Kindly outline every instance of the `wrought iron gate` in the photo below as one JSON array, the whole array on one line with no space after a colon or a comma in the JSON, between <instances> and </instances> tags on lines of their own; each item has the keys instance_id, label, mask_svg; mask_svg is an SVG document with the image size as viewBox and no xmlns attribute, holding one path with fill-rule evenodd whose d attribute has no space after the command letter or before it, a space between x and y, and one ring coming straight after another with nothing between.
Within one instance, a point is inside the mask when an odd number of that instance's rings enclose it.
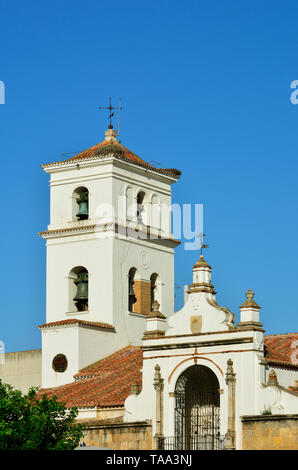
<instances>
[{"instance_id":1,"label":"wrought iron gate","mask_svg":"<svg viewBox=\"0 0 298 470\"><path fill-rule=\"evenodd\" d=\"M178 379L175 388L175 435L170 437L162 437L159 443L160 449L173 450L219 450L224 449L224 437L220 435L220 405L219 384L215 375L208 367L195 365L187 369Z\"/></svg>"},{"instance_id":2,"label":"wrought iron gate","mask_svg":"<svg viewBox=\"0 0 298 470\"><path fill-rule=\"evenodd\" d=\"M209 450L222 448L222 440L220 436L220 417L219 396L218 391L212 392L190 391L186 394L184 390L182 392L176 391L175 424L175 443L176 449L197 450L202 449Z\"/></svg>"}]
</instances>

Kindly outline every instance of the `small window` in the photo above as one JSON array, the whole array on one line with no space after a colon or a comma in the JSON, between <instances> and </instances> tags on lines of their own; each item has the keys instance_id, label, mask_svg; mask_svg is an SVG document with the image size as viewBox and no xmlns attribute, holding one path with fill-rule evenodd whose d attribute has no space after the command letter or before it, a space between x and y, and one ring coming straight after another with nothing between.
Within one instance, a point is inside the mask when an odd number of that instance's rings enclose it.
<instances>
[{"instance_id":1,"label":"small window","mask_svg":"<svg viewBox=\"0 0 298 470\"><path fill-rule=\"evenodd\" d=\"M52 362L52 367L55 372L63 373L67 368L68 364L68 362L66 356L63 354L59 354L55 356Z\"/></svg>"}]
</instances>

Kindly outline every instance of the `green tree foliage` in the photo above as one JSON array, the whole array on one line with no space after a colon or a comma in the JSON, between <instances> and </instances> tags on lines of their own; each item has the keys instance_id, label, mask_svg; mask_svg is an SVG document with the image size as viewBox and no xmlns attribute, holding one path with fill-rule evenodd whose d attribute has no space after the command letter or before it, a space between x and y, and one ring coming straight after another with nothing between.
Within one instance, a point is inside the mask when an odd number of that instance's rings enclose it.
<instances>
[{"instance_id":1,"label":"green tree foliage","mask_svg":"<svg viewBox=\"0 0 298 470\"><path fill-rule=\"evenodd\" d=\"M69 450L73 449L78 445L83 433L81 425L75 423L75 419L78 413L76 408L67 409L65 405L57 401L55 397L48 397L45 395L37 395L38 389L32 387L27 394L23 394L18 390L14 390L10 385L4 384L0 381L0 450L59 450L65 449Z\"/></svg>"}]
</instances>

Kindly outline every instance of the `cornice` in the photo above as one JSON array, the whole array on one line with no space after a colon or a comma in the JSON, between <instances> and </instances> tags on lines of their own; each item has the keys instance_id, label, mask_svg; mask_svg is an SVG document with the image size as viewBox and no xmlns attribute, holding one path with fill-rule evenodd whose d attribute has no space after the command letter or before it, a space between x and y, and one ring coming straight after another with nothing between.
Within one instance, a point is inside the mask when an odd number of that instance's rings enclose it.
<instances>
[{"instance_id":1,"label":"cornice","mask_svg":"<svg viewBox=\"0 0 298 470\"><path fill-rule=\"evenodd\" d=\"M45 239L49 239L87 232L88 233L102 233L111 231L121 236L129 238L135 238L139 240L159 244L163 244L169 247L174 248L182 243L174 238L164 237L160 234L152 233L149 226L139 227L137 225L132 227L127 225L110 222L110 223L82 225L67 227L39 232L38 235Z\"/></svg>"},{"instance_id":2,"label":"cornice","mask_svg":"<svg viewBox=\"0 0 298 470\"><path fill-rule=\"evenodd\" d=\"M87 328L103 330L107 332L111 332L115 333L116 331L114 326L106 323L88 321L76 319L67 319L65 320L64 320L53 322L46 323L38 326L38 328L42 330L47 329L76 326Z\"/></svg>"},{"instance_id":3,"label":"cornice","mask_svg":"<svg viewBox=\"0 0 298 470\"><path fill-rule=\"evenodd\" d=\"M174 173L166 169L156 168L149 166L143 164L136 161L132 161L124 156L107 154L100 157L99 156L89 157L84 159L80 158L69 160L54 162L41 165L44 171L51 173L51 170L59 170L67 168L76 168L79 166L87 166L94 163L106 162L109 161L113 162L122 161L127 164L142 169L147 173L148 172L158 174L170 178L174 182L179 179L180 175Z\"/></svg>"},{"instance_id":4,"label":"cornice","mask_svg":"<svg viewBox=\"0 0 298 470\"><path fill-rule=\"evenodd\" d=\"M251 337L241 337L243 338L217 339L206 341L195 341L195 342L164 344L144 345L140 348L145 351L155 350L180 349L187 349L195 347L200 348L217 346L230 345L235 345L239 344L252 343L254 339ZM169 337L163 337L161 338L153 338L158 340L162 339L163 341ZM151 339L145 337L142 341L147 341ZM176 337L179 338L179 336Z\"/></svg>"}]
</instances>

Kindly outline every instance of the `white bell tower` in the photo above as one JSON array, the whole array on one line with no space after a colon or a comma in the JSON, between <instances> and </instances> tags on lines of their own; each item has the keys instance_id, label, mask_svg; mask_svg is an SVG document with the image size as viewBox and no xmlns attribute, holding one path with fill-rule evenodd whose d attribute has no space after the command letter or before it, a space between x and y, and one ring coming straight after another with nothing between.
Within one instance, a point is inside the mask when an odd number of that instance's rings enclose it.
<instances>
[{"instance_id":1,"label":"white bell tower","mask_svg":"<svg viewBox=\"0 0 298 470\"><path fill-rule=\"evenodd\" d=\"M50 174L50 224L47 230L39 234L46 240L47 254L47 286L46 323L40 326L42 333L42 387L53 387L74 381L73 375L86 366L129 344L140 344L153 301L158 301L162 312L168 316L174 312L174 249L179 243L171 236L171 184L177 181L180 175L179 170L156 168L148 164L117 141L116 133L110 125L104 141L67 160L43 165L43 170Z\"/></svg>"}]
</instances>

